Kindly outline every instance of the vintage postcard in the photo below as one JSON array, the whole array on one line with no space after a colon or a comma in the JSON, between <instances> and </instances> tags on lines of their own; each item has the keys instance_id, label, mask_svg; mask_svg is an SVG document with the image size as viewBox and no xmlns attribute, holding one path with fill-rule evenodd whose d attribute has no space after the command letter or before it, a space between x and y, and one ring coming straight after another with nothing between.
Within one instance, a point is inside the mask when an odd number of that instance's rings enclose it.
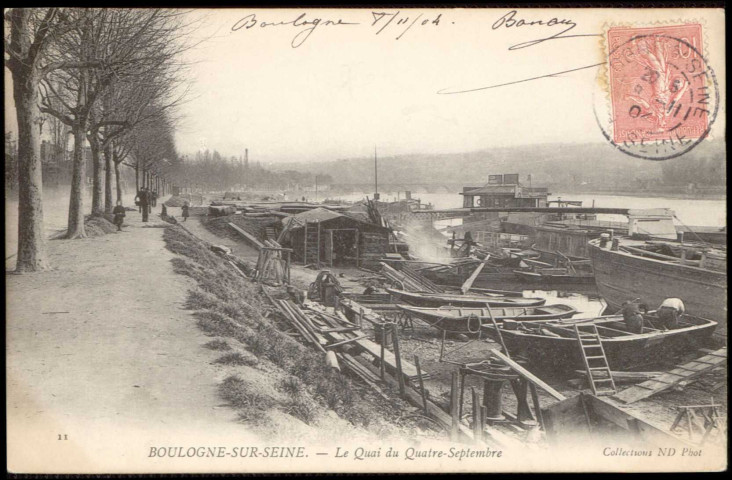
<instances>
[{"instance_id":1,"label":"vintage postcard","mask_svg":"<svg viewBox=\"0 0 732 480\"><path fill-rule=\"evenodd\" d=\"M5 10L5 219L7 472L32 474L370 472L705 472L727 470L726 38L724 9L378 8L347 9L14 8Z\"/></svg>"}]
</instances>

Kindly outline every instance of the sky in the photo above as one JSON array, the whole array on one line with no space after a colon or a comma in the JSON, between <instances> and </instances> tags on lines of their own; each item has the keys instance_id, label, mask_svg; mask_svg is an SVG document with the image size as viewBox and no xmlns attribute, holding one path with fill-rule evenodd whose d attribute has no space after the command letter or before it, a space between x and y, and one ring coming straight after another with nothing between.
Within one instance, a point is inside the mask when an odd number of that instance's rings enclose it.
<instances>
[{"instance_id":1,"label":"sky","mask_svg":"<svg viewBox=\"0 0 732 480\"><path fill-rule=\"evenodd\" d=\"M721 10L632 10L542 10L520 9L511 15L509 9L467 10L392 9L362 10L267 10L223 9L192 11L190 17L201 22L194 35L199 45L185 56L190 65L190 98L180 111L182 118L176 134L178 150L188 154L204 148L215 149L227 156L243 154L248 147L250 160L266 162L320 161L373 155L375 145L382 156L413 153L452 153L515 145L571 142L584 143L605 141L595 119L593 104L604 96L596 67L522 83L461 94L438 94L446 89L463 90L516 81L595 64L603 60L604 45L600 36L585 36L552 40L524 48L508 50L513 45L554 35L574 24L570 34L597 35L608 25L631 21L642 24L692 18L703 23L708 56L724 89L724 18ZM725 111L720 113L713 132L723 136ZM296 26L288 24L300 17L299 23L322 20L307 36L311 24ZM545 23L517 27L517 21ZM558 25L546 25L553 17Z\"/></svg>"}]
</instances>

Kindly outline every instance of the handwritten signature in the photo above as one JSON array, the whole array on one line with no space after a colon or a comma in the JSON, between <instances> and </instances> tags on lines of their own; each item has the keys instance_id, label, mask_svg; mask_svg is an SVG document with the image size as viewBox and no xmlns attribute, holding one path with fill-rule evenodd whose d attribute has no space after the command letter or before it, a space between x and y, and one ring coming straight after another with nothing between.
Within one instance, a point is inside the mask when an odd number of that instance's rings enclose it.
<instances>
[{"instance_id":1,"label":"handwritten signature","mask_svg":"<svg viewBox=\"0 0 732 480\"><path fill-rule=\"evenodd\" d=\"M543 26L547 27L566 26L567 28L547 37L537 39L519 43L509 47L509 50L515 50L529 47L551 40L591 36L598 36L595 34L583 34L563 35L576 27L577 23L570 19L561 19L554 17L548 20L526 20L515 17L519 14L515 9L507 13L494 22L492 26L492 30L497 30L501 28L516 28L529 26Z\"/></svg>"},{"instance_id":2,"label":"handwritten signature","mask_svg":"<svg viewBox=\"0 0 732 480\"><path fill-rule=\"evenodd\" d=\"M237 31L243 28L248 29L258 26L261 28L281 26L289 26L297 28L301 27L305 27L296 34L292 40L291 45L294 49L300 46L310 37L317 27L322 26L347 26L360 25L356 22L347 22L341 19L334 20L315 18L310 20L306 19L306 13L303 13L293 20L268 22L263 20L258 20L256 14L252 13L238 20L231 28L232 31Z\"/></svg>"},{"instance_id":3,"label":"handwritten signature","mask_svg":"<svg viewBox=\"0 0 732 480\"><path fill-rule=\"evenodd\" d=\"M558 26L566 28L551 35L523 42L510 46L507 50L516 50L531 47L547 41L569 38L600 36L600 34L575 34L567 35L565 34L576 27L577 23L570 19L562 19L555 17L549 19L527 20L521 18L517 18L518 14L517 10L511 10L496 20L492 25L492 30L526 27L547 27L549 28ZM453 89L447 88L439 90L437 94L457 94L473 92L512 85L574 72L582 70L594 68L604 64L606 62L601 62L551 73L508 82L467 89Z\"/></svg>"}]
</instances>

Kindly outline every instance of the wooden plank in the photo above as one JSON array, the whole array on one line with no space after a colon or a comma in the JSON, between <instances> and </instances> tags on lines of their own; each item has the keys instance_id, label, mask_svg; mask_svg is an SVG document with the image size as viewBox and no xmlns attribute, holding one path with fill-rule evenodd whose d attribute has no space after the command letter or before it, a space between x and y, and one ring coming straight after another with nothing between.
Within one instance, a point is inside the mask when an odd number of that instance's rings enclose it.
<instances>
[{"instance_id":1,"label":"wooden plank","mask_svg":"<svg viewBox=\"0 0 732 480\"><path fill-rule=\"evenodd\" d=\"M236 225L228 221L228 225L243 236L253 245L258 249L262 249L265 245L263 244L257 239L249 233L245 231Z\"/></svg>"},{"instance_id":2,"label":"wooden plank","mask_svg":"<svg viewBox=\"0 0 732 480\"><path fill-rule=\"evenodd\" d=\"M461 287L461 290L464 295L467 294L475 280L482 270L486 263L490 255L486 255L484 261L479 264L470 276L464 283Z\"/></svg>"},{"instance_id":3,"label":"wooden plank","mask_svg":"<svg viewBox=\"0 0 732 480\"><path fill-rule=\"evenodd\" d=\"M627 404L635 402L665 390L683 381L687 381L717 367L726 361L726 347L717 351L713 354L708 354L700 358L678 366L668 372L661 375L653 379L627 389L613 396L613 398Z\"/></svg>"},{"instance_id":4,"label":"wooden plank","mask_svg":"<svg viewBox=\"0 0 732 480\"><path fill-rule=\"evenodd\" d=\"M537 385L556 399L561 401L567 398L530 372L507 356L496 350L492 349L491 352L509 366L517 373L527 380Z\"/></svg>"},{"instance_id":5,"label":"wooden plank","mask_svg":"<svg viewBox=\"0 0 732 480\"><path fill-rule=\"evenodd\" d=\"M606 420L617 425L622 428L628 430L632 430L641 437L642 441L658 446L666 447L670 445L687 447L691 445L690 444L643 419L636 414L632 414L626 411L606 400L592 395L586 395L585 397L589 402L594 413Z\"/></svg>"}]
</instances>

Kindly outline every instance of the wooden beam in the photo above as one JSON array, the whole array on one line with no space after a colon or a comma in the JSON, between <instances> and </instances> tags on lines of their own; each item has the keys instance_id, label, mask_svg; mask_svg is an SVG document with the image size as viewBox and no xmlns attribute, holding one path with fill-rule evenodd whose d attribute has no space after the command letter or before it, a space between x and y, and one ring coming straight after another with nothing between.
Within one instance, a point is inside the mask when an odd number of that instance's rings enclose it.
<instances>
[{"instance_id":1,"label":"wooden beam","mask_svg":"<svg viewBox=\"0 0 732 480\"><path fill-rule=\"evenodd\" d=\"M492 348L491 353L500 359L514 370L514 371L527 380L533 383L548 393L557 400L564 400L567 398L523 367L499 351Z\"/></svg>"},{"instance_id":2,"label":"wooden beam","mask_svg":"<svg viewBox=\"0 0 732 480\"><path fill-rule=\"evenodd\" d=\"M265 245L249 233L245 231L236 225L228 221L228 225L236 231L243 236L254 246L258 249L262 249Z\"/></svg>"},{"instance_id":3,"label":"wooden beam","mask_svg":"<svg viewBox=\"0 0 732 480\"><path fill-rule=\"evenodd\" d=\"M461 291L463 295L467 294L475 280L478 276L486 264L490 255L486 255L485 259L478 265L471 275L463 284L461 288Z\"/></svg>"}]
</instances>

